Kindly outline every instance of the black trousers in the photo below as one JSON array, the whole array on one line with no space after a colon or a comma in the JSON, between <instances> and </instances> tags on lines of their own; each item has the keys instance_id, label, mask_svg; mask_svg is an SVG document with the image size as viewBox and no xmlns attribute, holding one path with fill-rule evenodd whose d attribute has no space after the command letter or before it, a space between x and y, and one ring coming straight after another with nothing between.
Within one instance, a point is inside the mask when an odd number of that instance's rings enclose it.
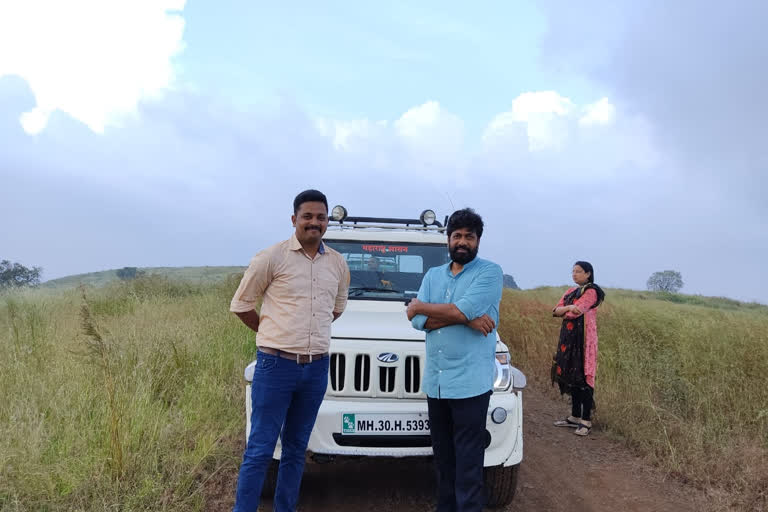
<instances>
[{"instance_id":1,"label":"black trousers","mask_svg":"<svg viewBox=\"0 0 768 512\"><path fill-rule=\"evenodd\" d=\"M428 412L430 423L431 437L437 471L438 491L438 499L437 512L481 512L485 502L483 473L486 438L485 432L487 412L491 391L481 395L463 399L442 399L428 398Z\"/></svg>"},{"instance_id":2,"label":"black trousers","mask_svg":"<svg viewBox=\"0 0 768 512\"><path fill-rule=\"evenodd\" d=\"M572 400L572 416L582 419L586 421L591 421L591 414L594 404L594 399L593 395L594 391L589 385L584 384L582 388L574 387L571 392Z\"/></svg>"}]
</instances>

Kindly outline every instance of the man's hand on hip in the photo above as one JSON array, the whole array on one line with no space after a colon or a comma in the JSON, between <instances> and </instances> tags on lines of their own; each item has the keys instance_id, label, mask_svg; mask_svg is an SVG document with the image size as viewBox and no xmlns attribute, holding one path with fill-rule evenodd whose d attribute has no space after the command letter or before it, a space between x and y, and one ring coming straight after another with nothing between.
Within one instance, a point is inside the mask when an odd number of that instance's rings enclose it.
<instances>
[{"instance_id":1,"label":"man's hand on hip","mask_svg":"<svg viewBox=\"0 0 768 512\"><path fill-rule=\"evenodd\" d=\"M239 317L243 323L255 332L258 332L259 322L259 314L254 310L246 312L240 312L234 313Z\"/></svg>"}]
</instances>

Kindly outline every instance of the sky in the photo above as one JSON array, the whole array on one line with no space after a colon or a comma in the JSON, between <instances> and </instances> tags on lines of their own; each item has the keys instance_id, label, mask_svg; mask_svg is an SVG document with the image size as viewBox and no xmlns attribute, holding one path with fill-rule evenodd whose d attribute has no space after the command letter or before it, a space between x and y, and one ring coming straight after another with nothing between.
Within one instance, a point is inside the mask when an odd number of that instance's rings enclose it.
<instances>
[{"instance_id":1,"label":"sky","mask_svg":"<svg viewBox=\"0 0 768 512\"><path fill-rule=\"evenodd\" d=\"M44 268L44 279L127 266L246 265L254 253L291 235L292 198L302 190L315 187L356 216L415 217L429 207L442 218L460 207L473 207L486 221L480 256L496 261L524 288L568 284L574 260L592 261L597 283L607 287L642 289L655 271L676 270L683 274L684 292L768 303L768 141L765 128L768 117L768 37L760 26L768 16L768 4L759 0L648 2L491 1L472 6L466 2L293 2L288 5L250 1L113 0L0 0L0 253L0 258Z\"/></svg>"}]
</instances>

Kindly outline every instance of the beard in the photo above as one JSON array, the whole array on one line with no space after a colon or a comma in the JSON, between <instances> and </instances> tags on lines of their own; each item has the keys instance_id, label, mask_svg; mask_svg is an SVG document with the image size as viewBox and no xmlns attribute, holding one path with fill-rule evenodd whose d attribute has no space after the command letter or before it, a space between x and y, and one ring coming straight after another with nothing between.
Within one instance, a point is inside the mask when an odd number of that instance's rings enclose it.
<instances>
[{"instance_id":1,"label":"beard","mask_svg":"<svg viewBox=\"0 0 768 512\"><path fill-rule=\"evenodd\" d=\"M473 249L463 246L457 246L449 248L449 253L452 261L460 265L464 265L474 260L478 253L479 245ZM465 249L467 252L459 252L458 249Z\"/></svg>"}]
</instances>

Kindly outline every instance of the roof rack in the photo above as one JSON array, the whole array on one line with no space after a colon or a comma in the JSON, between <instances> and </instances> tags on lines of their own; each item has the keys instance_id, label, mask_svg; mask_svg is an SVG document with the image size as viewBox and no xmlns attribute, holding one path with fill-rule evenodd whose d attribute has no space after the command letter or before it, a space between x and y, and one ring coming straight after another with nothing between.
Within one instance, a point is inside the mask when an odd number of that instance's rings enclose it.
<instances>
[{"instance_id":1,"label":"roof rack","mask_svg":"<svg viewBox=\"0 0 768 512\"><path fill-rule=\"evenodd\" d=\"M403 229L407 231L413 231L432 232L443 233L446 229L444 226L435 224L426 226L421 223L361 223L357 222L349 223L349 218L342 222L333 220L329 220L329 228L335 228L343 230L350 229L371 229L390 230Z\"/></svg>"},{"instance_id":2,"label":"roof rack","mask_svg":"<svg viewBox=\"0 0 768 512\"><path fill-rule=\"evenodd\" d=\"M434 226L441 229L443 226L440 222L435 220L432 225L428 225L419 219L406 219L375 217L346 217L345 219L338 221L331 220L331 222L338 222L339 224L350 223L356 224L361 223L397 224L409 226L411 225L425 227Z\"/></svg>"},{"instance_id":3,"label":"roof rack","mask_svg":"<svg viewBox=\"0 0 768 512\"><path fill-rule=\"evenodd\" d=\"M423 211L419 218L412 218L366 217L349 217L346 208L338 204L332 209L329 221L335 223L334 225L342 227L360 228L364 227L368 228L395 229L403 226L407 229L411 230L438 231L443 232L449 218L446 215L444 225L437 221L435 211L427 209Z\"/></svg>"}]
</instances>

